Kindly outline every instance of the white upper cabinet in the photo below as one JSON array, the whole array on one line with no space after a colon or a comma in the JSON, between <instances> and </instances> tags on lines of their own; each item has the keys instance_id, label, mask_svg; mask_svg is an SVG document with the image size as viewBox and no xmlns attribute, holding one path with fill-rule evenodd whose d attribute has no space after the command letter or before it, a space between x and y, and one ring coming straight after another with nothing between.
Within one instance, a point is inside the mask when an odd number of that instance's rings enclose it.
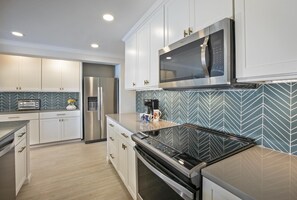
<instances>
[{"instance_id":1,"label":"white upper cabinet","mask_svg":"<svg viewBox=\"0 0 297 200\"><path fill-rule=\"evenodd\" d=\"M159 50L164 47L164 12L163 7L160 7L153 15L149 23L150 23L150 65L149 69L150 71L150 78L149 86L153 87L158 86L159 80Z\"/></svg>"},{"instance_id":2,"label":"white upper cabinet","mask_svg":"<svg viewBox=\"0 0 297 200\"><path fill-rule=\"evenodd\" d=\"M137 39L136 34L132 34L129 39L125 41L125 88L128 89L135 89L136 87L136 82L135 77L137 61Z\"/></svg>"},{"instance_id":3,"label":"white upper cabinet","mask_svg":"<svg viewBox=\"0 0 297 200\"><path fill-rule=\"evenodd\" d=\"M296 13L297 1L293 0L258 1L258 0L235 0L235 18L236 40L236 74L239 81L266 81L284 79L297 79L297 41L296 37L297 33L296 18Z\"/></svg>"},{"instance_id":4,"label":"white upper cabinet","mask_svg":"<svg viewBox=\"0 0 297 200\"><path fill-rule=\"evenodd\" d=\"M144 24L137 32L137 48L138 60L136 68L136 86L142 88L140 87L144 87L149 84L149 75L150 55L150 42L149 38L150 30L149 24Z\"/></svg>"},{"instance_id":5,"label":"white upper cabinet","mask_svg":"<svg viewBox=\"0 0 297 200\"><path fill-rule=\"evenodd\" d=\"M41 91L41 59L37 58L17 56L5 55L0 55L0 91Z\"/></svg>"},{"instance_id":6,"label":"white upper cabinet","mask_svg":"<svg viewBox=\"0 0 297 200\"><path fill-rule=\"evenodd\" d=\"M195 30L200 30L217 22L225 18L233 18L233 0L195 0Z\"/></svg>"},{"instance_id":7,"label":"white upper cabinet","mask_svg":"<svg viewBox=\"0 0 297 200\"><path fill-rule=\"evenodd\" d=\"M166 46L175 42L187 36L193 31L194 27L194 0L169 0L165 5L165 44Z\"/></svg>"},{"instance_id":8,"label":"white upper cabinet","mask_svg":"<svg viewBox=\"0 0 297 200\"><path fill-rule=\"evenodd\" d=\"M71 61L57 60L49 59L42 59L42 90L44 91L55 92L79 92L80 68L80 64L79 62Z\"/></svg>"}]
</instances>

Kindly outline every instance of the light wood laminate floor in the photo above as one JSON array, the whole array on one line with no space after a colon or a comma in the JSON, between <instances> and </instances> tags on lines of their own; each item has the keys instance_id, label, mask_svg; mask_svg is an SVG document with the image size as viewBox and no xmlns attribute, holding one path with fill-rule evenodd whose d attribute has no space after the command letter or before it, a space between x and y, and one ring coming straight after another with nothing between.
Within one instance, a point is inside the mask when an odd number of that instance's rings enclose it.
<instances>
[{"instance_id":1,"label":"light wood laminate floor","mask_svg":"<svg viewBox=\"0 0 297 200\"><path fill-rule=\"evenodd\" d=\"M106 162L106 142L87 144L80 142L73 143L53 146L35 148L31 149L31 166L32 178L30 183L23 186L18 195L16 200L132 200L132 199L116 172L112 165Z\"/></svg>"}]
</instances>

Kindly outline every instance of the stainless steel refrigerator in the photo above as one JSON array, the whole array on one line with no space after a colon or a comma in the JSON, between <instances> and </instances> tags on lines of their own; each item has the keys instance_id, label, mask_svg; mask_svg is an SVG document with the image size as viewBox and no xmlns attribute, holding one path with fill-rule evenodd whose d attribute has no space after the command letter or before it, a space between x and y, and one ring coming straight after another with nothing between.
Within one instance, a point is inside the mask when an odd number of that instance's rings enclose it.
<instances>
[{"instance_id":1,"label":"stainless steel refrigerator","mask_svg":"<svg viewBox=\"0 0 297 200\"><path fill-rule=\"evenodd\" d=\"M118 107L118 79L113 78L93 77L84 77L84 137L85 143L88 143L106 140L107 135L106 132L106 128L105 115L110 114L117 113Z\"/></svg>"}]
</instances>

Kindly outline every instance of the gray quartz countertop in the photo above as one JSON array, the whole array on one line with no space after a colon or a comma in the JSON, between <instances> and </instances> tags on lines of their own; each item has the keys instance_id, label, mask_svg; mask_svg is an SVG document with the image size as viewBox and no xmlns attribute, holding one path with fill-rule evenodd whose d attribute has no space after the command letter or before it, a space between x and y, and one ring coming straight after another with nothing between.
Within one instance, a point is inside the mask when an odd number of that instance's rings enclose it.
<instances>
[{"instance_id":1,"label":"gray quartz countertop","mask_svg":"<svg viewBox=\"0 0 297 200\"><path fill-rule=\"evenodd\" d=\"M247 150L202 169L202 175L217 184L234 194L242 199L271 200L297 200L297 156L295 156L256 146Z\"/></svg>"},{"instance_id":2,"label":"gray quartz countertop","mask_svg":"<svg viewBox=\"0 0 297 200\"><path fill-rule=\"evenodd\" d=\"M65 111L69 112L73 111L77 111L80 109L72 110L61 109L59 110L33 110L17 111L8 111L0 112L0 115L13 114L19 114L32 113L36 113L51 112L65 112Z\"/></svg>"},{"instance_id":3,"label":"gray quartz countertop","mask_svg":"<svg viewBox=\"0 0 297 200\"><path fill-rule=\"evenodd\" d=\"M127 113L123 114L111 114L105 115L109 118L121 125L128 130L134 133L136 133L140 131L143 131L154 130L169 127L175 126L179 124L176 124L176 123L164 120L161 120L157 122L149 122L151 123L143 122L139 117L139 113Z\"/></svg>"},{"instance_id":4,"label":"gray quartz countertop","mask_svg":"<svg viewBox=\"0 0 297 200\"><path fill-rule=\"evenodd\" d=\"M7 136L21 128L26 125L29 121L25 120L24 121L20 121L6 122L0 122L0 140L1 140Z\"/></svg>"}]
</instances>

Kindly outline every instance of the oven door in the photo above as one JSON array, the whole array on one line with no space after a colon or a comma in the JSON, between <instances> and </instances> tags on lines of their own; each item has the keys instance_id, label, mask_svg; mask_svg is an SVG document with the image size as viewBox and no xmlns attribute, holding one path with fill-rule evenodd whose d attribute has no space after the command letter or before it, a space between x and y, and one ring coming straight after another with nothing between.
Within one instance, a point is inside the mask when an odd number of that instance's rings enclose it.
<instances>
[{"instance_id":1,"label":"oven door","mask_svg":"<svg viewBox=\"0 0 297 200\"><path fill-rule=\"evenodd\" d=\"M198 199L199 195L199 190L195 190L195 189L189 186L177 177L171 172L157 161L138 147L134 147L137 157L137 180L138 200L194 200Z\"/></svg>"}]
</instances>

